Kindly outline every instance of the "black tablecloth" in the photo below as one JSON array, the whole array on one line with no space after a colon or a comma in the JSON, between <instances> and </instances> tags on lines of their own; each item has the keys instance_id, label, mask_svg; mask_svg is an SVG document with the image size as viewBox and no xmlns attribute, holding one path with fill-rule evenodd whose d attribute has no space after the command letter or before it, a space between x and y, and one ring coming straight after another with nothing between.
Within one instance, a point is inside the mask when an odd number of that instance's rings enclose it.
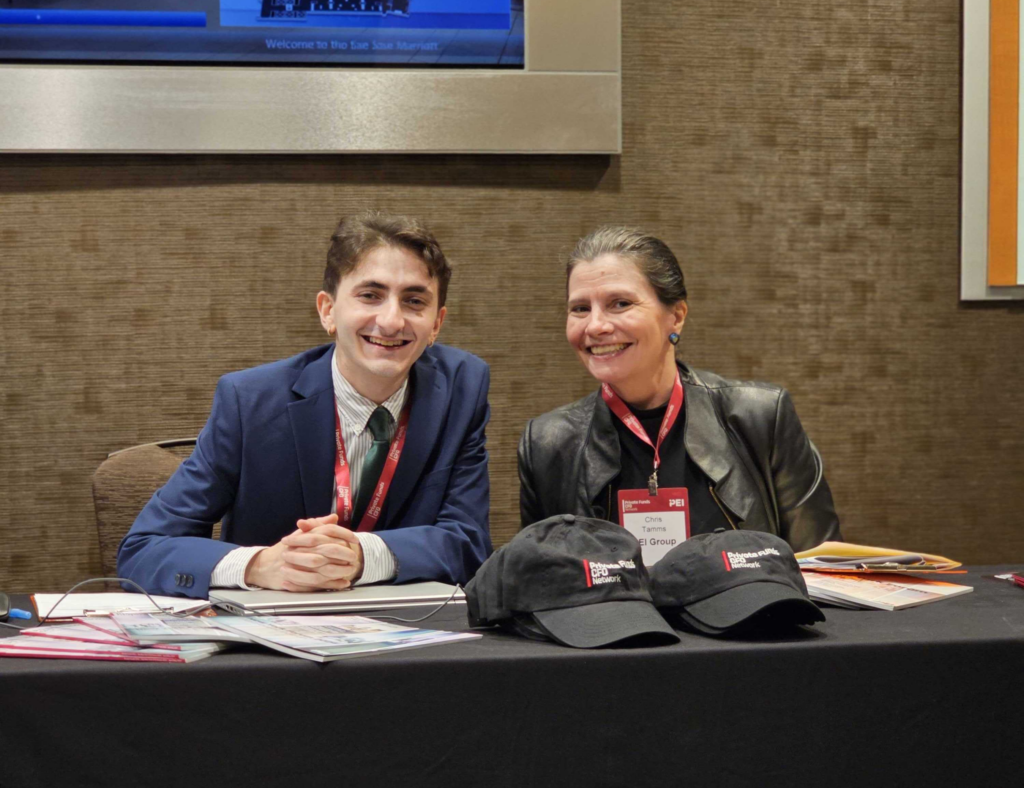
<instances>
[{"instance_id":1,"label":"black tablecloth","mask_svg":"<svg viewBox=\"0 0 1024 788\"><path fill-rule=\"evenodd\" d=\"M782 639L725 641L690 635L672 647L581 651L489 632L480 640L322 665L247 648L186 665L0 659L0 786L121 785L146 786L332 786L815 786L1024 785L1021 719L1024 708L1024 590L987 578L995 567L946 578L975 586L973 594L897 613L826 609L828 622ZM420 626L465 630L465 607L447 609Z\"/></svg>"}]
</instances>

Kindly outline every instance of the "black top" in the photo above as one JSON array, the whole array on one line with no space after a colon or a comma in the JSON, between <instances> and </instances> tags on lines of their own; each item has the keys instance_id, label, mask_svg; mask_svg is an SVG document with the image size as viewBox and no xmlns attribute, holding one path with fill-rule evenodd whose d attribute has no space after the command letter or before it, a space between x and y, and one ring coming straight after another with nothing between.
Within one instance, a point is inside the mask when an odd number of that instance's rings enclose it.
<instances>
[{"instance_id":1,"label":"black top","mask_svg":"<svg viewBox=\"0 0 1024 788\"><path fill-rule=\"evenodd\" d=\"M661 465L658 475L658 487L687 487L689 495L691 535L713 532L716 528L731 528L730 524L710 493L710 480L688 455L684 446L685 409L680 414L660 449ZM611 502L608 520L620 524L617 492L621 489L647 489L649 478L653 470L654 450L635 436L614 413L612 419L619 437L621 456L620 472L611 485ZM639 420L654 445L668 405L648 410L630 409Z\"/></svg>"}]
</instances>

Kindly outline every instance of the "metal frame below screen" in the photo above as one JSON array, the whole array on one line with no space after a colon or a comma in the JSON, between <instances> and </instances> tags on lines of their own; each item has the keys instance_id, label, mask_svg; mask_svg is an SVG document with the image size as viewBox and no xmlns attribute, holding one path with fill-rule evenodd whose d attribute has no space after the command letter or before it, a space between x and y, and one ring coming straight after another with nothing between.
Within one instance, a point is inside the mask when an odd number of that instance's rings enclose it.
<instances>
[{"instance_id":1,"label":"metal frame below screen","mask_svg":"<svg viewBox=\"0 0 1024 788\"><path fill-rule=\"evenodd\" d=\"M459 153L575 153L616 154L621 152L621 0L525 0L525 66L524 70L363 68L0 65L0 152L311 153L368 152Z\"/></svg>"}]
</instances>

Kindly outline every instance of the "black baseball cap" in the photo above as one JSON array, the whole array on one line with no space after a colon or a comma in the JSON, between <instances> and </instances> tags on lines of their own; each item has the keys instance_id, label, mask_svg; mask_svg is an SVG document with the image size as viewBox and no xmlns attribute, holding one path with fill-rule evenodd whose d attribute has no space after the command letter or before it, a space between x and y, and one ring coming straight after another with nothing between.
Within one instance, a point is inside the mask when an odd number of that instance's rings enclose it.
<instances>
[{"instance_id":1,"label":"black baseball cap","mask_svg":"<svg viewBox=\"0 0 1024 788\"><path fill-rule=\"evenodd\" d=\"M718 635L757 625L771 628L810 624L825 620L824 614L810 599L793 551L784 540L771 534L754 531L721 529L714 533L694 536L669 551L651 570L651 591L655 604L669 620L678 619L702 633Z\"/></svg>"},{"instance_id":2,"label":"black baseball cap","mask_svg":"<svg viewBox=\"0 0 1024 788\"><path fill-rule=\"evenodd\" d=\"M678 636L653 605L639 543L628 531L612 523L568 514L549 518L524 529L486 561L466 588L469 621L472 626L501 624L527 637L544 638L577 648L597 648L633 638L654 645L679 642Z\"/></svg>"}]
</instances>

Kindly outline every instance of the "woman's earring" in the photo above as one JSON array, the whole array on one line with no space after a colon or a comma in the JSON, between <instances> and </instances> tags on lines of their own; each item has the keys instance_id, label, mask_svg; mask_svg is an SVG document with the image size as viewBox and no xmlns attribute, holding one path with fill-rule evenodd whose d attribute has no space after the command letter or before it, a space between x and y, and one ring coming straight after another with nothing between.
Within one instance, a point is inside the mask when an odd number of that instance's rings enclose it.
<instances>
[{"instance_id":1,"label":"woman's earring","mask_svg":"<svg viewBox=\"0 0 1024 788\"><path fill-rule=\"evenodd\" d=\"M675 332L669 333L669 340L672 345L677 345L680 339L680 335Z\"/></svg>"}]
</instances>

